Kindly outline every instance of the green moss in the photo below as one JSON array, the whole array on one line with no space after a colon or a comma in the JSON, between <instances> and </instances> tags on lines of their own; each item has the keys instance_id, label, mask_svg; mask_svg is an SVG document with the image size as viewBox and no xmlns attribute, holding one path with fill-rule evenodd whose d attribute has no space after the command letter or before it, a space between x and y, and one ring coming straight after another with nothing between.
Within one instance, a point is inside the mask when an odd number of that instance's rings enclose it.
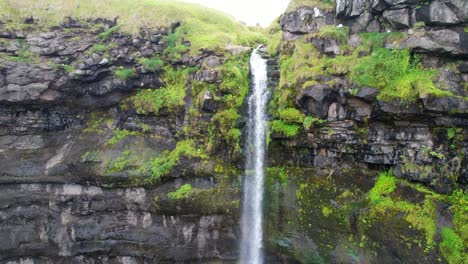
<instances>
[{"instance_id":1,"label":"green moss","mask_svg":"<svg viewBox=\"0 0 468 264\"><path fill-rule=\"evenodd\" d=\"M308 117L304 118L303 125L304 129L308 130L313 126L321 126L327 123L328 122L326 119L322 119L311 116L306 116Z\"/></svg>"},{"instance_id":2,"label":"green moss","mask_svg":"<svg viewBox=\"0 0 468 264\"><path fill-rule=\"evenodd\" d=\"M38 55L31 52L25 40L21 39L22 40L18 40L19 47L18 54L14 56L6 56L6 59L11 61L29 63L38 63L39 59Z\"/></svg>"},{"instance_id":3,"label":"green moss","mask_svg":"<svg viewBox=\"0 0 468 264\"><path fill-rule=\"evenodd\" d=\"M134 165L135 161L136 160L130 159L131 153L131 151L127 149L128 150L123 151L121 155L116 159L110 162L106 162L106 175L110 175L121 172L126 169L133 165Z\"/></svg>"},{"instance_id":4,"label":"green moss","mask_svg":"<svg viewBox=\"0 0 468 264\"><path fill-rule=\"evenodd\" d=\"M376 214L385 215L389 211L394 211L404 213L404 219L413 227L424 232L426 240L426 251L434 246L434 237L437 231L435 219L436 219L436 208L435 201L440 198L440 196L422 187L415 187L405 181L397 180L389 171L380 174L374 187L370 190L368 195L371 205L370 215L375 216ZM398 185L407 186L424 194L424 199L422 204L410 202L392 195Z\"/></svg>"},{"instance_id":5,"label":"green moss","mask_svg":"<svg viewBox=\"0 0 468 264\"><path fill-rule=\"evenodd\" d=\"M127 80L131 78L133 78L137 76L136 70L133 68L128 69L121 67L119 69L115 71L115 75L121 80Z\"/></svg>"},{"instance_id":6,"label":"green moss","mask_svg":"<svg viewBox=\"0 0 468 264\"><path fill-rule=\"evenodd\" d=\"M442 228L442 237L443 241L440 244L440 250L445 258L448 262L450 264L466 263L466 257L465 250L466 248L461 238L455 233L453 229L446 227Z\"/></svg>"},{"instance_id":7,"label":"green moss","mask_svg":"<svg viewBox=\"0 0 468 264\"><path fill-rule=\"evenodd\" d=\"M102 129L102 125L104 122L104 117L100 115L100 114L96 112L92 112L89 116L87 126L83 131L83 132L88 133L95 133L102 134L105 132L103 128Z\"/></svg>"},{"instance_id":8,"label":"green moss","mask_svg":"<svg viewBox=\"0 0 468 264\"><path fill-rule=\"evenodd\" d=\"M302 112L295 108L284 108L286 109L281 109L278 111L278 115L281 120L285 122L292 123L297 123L301 124L304 122L305 116Z\"/></svg>"},{"instance_id":9,"label":"green moss","mask_svg":"<svg viewBox=\"0 0 468 264\"><path fill-rule=\"evenodd\" d=\"M117 45L113 43L111 44L96 44L91 47L88 51L87 53L90 55L94 54L95 53L103 55L109 57L109 51L113 49L118 46Z\"/></svg>"},{"instance_id":10,"label":"green moss","mask_svg":"<svg viewBox=\"0 0 468 264\"><path fill-rule=\"evenodd\" d=\"M351 77L353 81L361 85L376 88L380 90L379 99L386 100L398 99L404 101L414 101L421 96L432 95L439 97L452 95L450 92L441 90L435 87L431 79L434 75L434 71L426 70L422 69L418 61L411 61L409 50L390 50L381 48L375 51L369 56L360 60L359 63L352 71Z\"/></svg>"},{"instance_id":11,"label":"green moss","mask_svg":"<svg viewBox=\"0 0 468 264\"><path fill-rule=\"evenodd\" d=\"M313 34L313 36L316 36L320 38L329 38L334 39L338 41L342 44L347 43L347 39L349 34L350 28L345 26L339 27L338 27L334 25L323 25L325 26L321 26L319 32Z\"/></svg>"},{"instance_id":12,"label":"green moss","mask_svg":"<svg viewBox=\"0 0 468 264\"><path fill-rule=\"evenodd\" d=\"M142 58L138 60L141 65L143 65L144 69L150 72L156 72L160 71L163 67L164 65L164 61L159 58L155 57L154 57L150 59L148 58Z\"/></svg>"},{"instance_id":13,"label":"green moss","mask_svg":"<svg viewBox=\"0 0 468 264\"><path fill-rule=\"evenodd\" d=\"M333 210L326 206L322 206L322 212L323 216L328 217L331 213L332 215Z\"/></svg>"},{"instance_id":14,"label":"green moss","mask_svg":"<svg viewBox=\"0 0 468 264\"><path fill-rule=\"evenodd\" d=\"M165 87L156 90L150 89L144 89L139 91L135 96L131 97L128 101L131 102L139 114L147 114L151 113L158 114L161 109L165 108L169 110L176 110L185 105L184 99L186 95L186 87L190 74L193 70L193 68L187 68L182 70L174 69L170 66L166 66L164 69L164 75Z\"/></svg>"},{"instance_id":15,"label":"green moss","mask_svg":"<svg viewBox=\"0 0 468 264\"><path fill-rule=\"evenodd\" d=\"M159 182L165 175L169 174L178 163L181 157L193 158L197 157L202 158L206 157L201 149L195 149L193 141L190 140L178 141L176 148L171 151L166 151L157 157L151 160L145 165L140 169L143 174L149 175L148 182L153 183Z\"/></svg>"},{"instance_id":16,"label":"green moss","mask_svg":"<svg viewBox=\"0 0 468 264\"><path fill-rule=\"evenodd\" d=\"M96 151L86 151L81 157L81 162L86 163L90 163L97 162L98 160L98 156Z\"/></svg>"},{"instance_id":17,"label":"green moss","mask_svg":"<svg viewBox=\"0 0 468 264\"><path fill-rule=\"evenodd\" d=\"M117 143L128 136L136 136L140 135L140 133L136 131L131 131L124 129L123 130L119 129L115 129L113 132L114 134L112 138L108 140L106 144L109 145L113 145Z\"/></svg>"},{"instance_id":18,"label":"green moss","mask_svg":"<svg viewBox=\"0 0 468 264\"><path fill-rule=\"evenodd\" d=\"M289 124L284 122L280 120L272 120L270 124L272 131L280 134L288 138L296 137L295 136L299 133L301 126L296 124Z\"/></svg>"},{"instance_id":19,"label":"green moss","mask_svg":"<svg viewBox=\"0 0 468 264\"><path fill-rule=\"evenodd\" d=\"M168 193L167 196L170 200L179 200L187 197L192 189L192 185L190 184L184 184L184 185L180 187L180 188L173 192Z\"/></svg>"},{"instance_id":20,"label":"green moss","mask_svg":"<svg viewBox=\"0 0 468 264\"><path fill-rule=\"evenodd\" d=\"M373 188L370 190L369 194L369 198L372 203L378 204L383 201L382 200L382 196L385 195L390 194L395 190L396 186L396 180L393 175L391 171L385 171L387 172L382 172L379 176Z\"/></svg>"}]
</instances>

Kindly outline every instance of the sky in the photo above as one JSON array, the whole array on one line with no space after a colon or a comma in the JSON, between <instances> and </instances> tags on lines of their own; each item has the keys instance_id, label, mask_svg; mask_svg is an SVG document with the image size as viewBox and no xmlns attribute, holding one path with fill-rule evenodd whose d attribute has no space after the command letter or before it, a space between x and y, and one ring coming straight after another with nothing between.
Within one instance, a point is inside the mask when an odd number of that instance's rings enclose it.
<instances>
[{"instance_id":1,"label":"sky","mask_svg":"<svg viewBox=\"0 0 468 264\"><path fill-rule=\"evenodd\" d=\"M288 5L290 0L184 0L182 1L196 3L219 10L232 15L237 19L249 25L256 25L257 23L264 27L269 26L274 19L283 13Z\"/></svg>"}]
</instances>

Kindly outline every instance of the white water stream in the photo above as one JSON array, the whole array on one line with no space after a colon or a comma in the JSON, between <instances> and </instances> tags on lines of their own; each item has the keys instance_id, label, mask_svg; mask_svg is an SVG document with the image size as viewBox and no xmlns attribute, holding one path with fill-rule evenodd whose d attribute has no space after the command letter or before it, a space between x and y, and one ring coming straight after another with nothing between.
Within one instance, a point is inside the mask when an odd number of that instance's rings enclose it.
<instances>
[{"instance_id":1,"label":"white water stream","mask_svg":"<svg viewBox=\"0 0 468 264\"><path fill-rule=\"evenodd\" d=\"M262 207L264 178L264 166L267 124L266 108L269 96L267 88L267 65L266 60L259 55L258 48L253 51L250 61L253 83L253 90L248 100L249 114L246 148L246 167L243 191L241 229L240 264L259 264L263 263L262 221L263 219Z\"/></svg>"}]
</instances>

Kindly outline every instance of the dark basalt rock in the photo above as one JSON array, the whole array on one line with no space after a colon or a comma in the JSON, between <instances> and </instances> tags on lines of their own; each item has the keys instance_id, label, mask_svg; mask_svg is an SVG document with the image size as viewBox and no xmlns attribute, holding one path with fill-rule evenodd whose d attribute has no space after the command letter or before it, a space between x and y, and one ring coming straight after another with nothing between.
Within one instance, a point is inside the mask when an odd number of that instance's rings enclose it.
<instances>
[{"instance_id":1,"label":"dark basalt rock","mask_svg":"<svg viewBox=\"0 0 468 264\"><path fill-rule=\"evenodd\" d=\"M328 25L334 23L334 18L333 14L329 13L325 13L315 6L315 8L303 7L293 12L285 14L281 19L280 24L283 31L291 32L292 33L303 34L311 32L318 31L322 25Z\"/></svg>"},{"instance_id":2,"label":"dark basalt rock","mask_svg":"<svg viewBox=\"0 0 468 264\"><path fill-rule=\"evenodd\" d=\"M410 28L410 23L409 10L407 9L398 9L396 10L385 10L383 13L383 17L391 24L393 28L398 29Z\"/></svg>"},{"instance_id":3,"label":"dark basalt rock","mask_svg":"<svg viewBox=\"0 0 468 264\"><path fill-rule=\"evenodd\" d=\"M416 11L416 18L418 21L422 21L427 25L443 26L444 25L456 25L465 22L468 18L468 13L466 10L468 6L467 2L462 0L446 1L434 0L428 5L423 6Z\"/></svg>"},{"instance_id":4,"label":"dark basalt rock","mask_svg":"<svg viewBox=\"0 0 468 264\"><path fill-rule=\"evenodd\" d=\"M332 89L332 88L326 85L315 85L304 89L301 91L301 95L297 99L296 103L308 113L317 116L321 118L327 118L329 108L332 102L336 100L337 95Z\"/></svg>"}]
</instances>

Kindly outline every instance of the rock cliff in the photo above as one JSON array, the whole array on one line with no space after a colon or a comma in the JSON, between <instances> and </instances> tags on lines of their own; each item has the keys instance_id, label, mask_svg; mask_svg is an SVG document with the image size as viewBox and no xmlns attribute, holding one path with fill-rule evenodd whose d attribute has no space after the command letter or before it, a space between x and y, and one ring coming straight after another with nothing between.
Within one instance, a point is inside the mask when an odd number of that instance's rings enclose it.
<instances>
[{"instance_id":1,"label":"rock cliff","mask_svg":"<svg viewBox=\"0 0 468 264\"><path fill-rule=\"evenodd\" d=\"M44 27L32 12L20 22L4 19L0 24L0 190L0 263L203 263L236 262L238 257L240 188L242 180L245 116L245 100L249 86L248 45L266 42L272 100L270 105L271 125L265 202L267 255L270 263L463 263L466 250L466 186L468 179L468 67L468 2L460 0L406 1L382 0L314 1L293 1L288 10L271 29L270 42L264 39L197 50L184 22L142 27L136 35L121 30L119 19L80 19L68 17L57 25Z\"/></svg>"}]
</instances>

